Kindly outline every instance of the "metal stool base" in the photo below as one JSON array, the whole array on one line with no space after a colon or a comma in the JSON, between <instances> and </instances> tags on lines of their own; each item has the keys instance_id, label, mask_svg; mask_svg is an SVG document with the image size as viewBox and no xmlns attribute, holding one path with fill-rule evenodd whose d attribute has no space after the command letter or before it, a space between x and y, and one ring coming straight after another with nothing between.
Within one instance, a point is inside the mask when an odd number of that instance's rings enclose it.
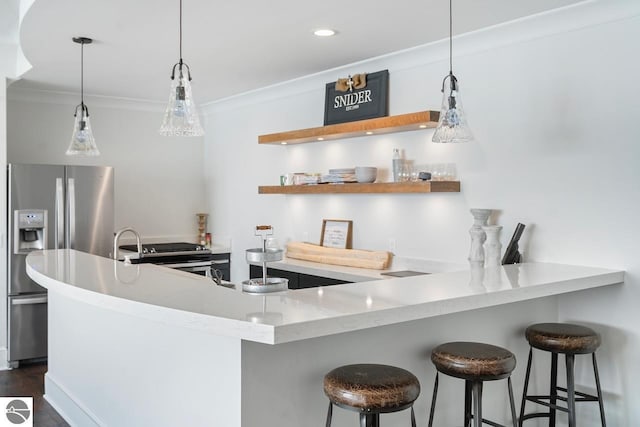
<instances>
[{"instance_id":1,"label":"metal stool base","mask_svg":"<svg viewBox=\"0 0 640 427\"><path fill-rule=\"evenodd\" d=\"M410 408L411 423L411 427L416 427L416 422L413 403L409 405L385 410L375 411L367 411L363 412L355 408L337 404L335 405L345 409L359 412L359 421L360 427L380 427L380 413L389 413L398 412ZM331 427L333 407L334 403L330 401L326 421L326 427Z\"/></svg>"},{"instance_id":2,"label":"metal stool base","mask_svg":"<svg viewBox=\"0 0 640 427\"><path fill-rule=\"evenodd\" d=\"M518 426L522 427L525 420L536 418L549 418L549 427L555 427L556 423L556 412L561 411L568 414L568 423L569 427L576 427L576 413L575 404L582 402L598 402L602 427L606 427L605 414L595 352L591 352L596 386L597 396L595 396L575 390L574 371L575 354L568 353L564 354L565 358L567 378L567 388L557 386L557 375L558 353L552 352L550 387L549 395L527 395L532 361L533 348L530 349L525 379L524 389ZM549 412L540 412L525 414L525 405L527 401L549 408ZM557 401L565 402L565 406L558 405ZM558 395L559 391L566 395Z\"/></svg>"},{"instance_id":3,"label":"metal stool base","mask_svg":"<svg viewBox=\"0 0 640 427\"><path fill-rule=\"evenodd\" d=\"M465 390L464 427L470 427L472 420L474 427L480 427L485 424L495 427L507 427L503 425L483 418L482 415L482 397L483 381L479 381L465 380ZM511 379L509 376L507 379L509 398L513 427L517 427L517 420ZM435 381L431 407L430 412L428 427L432 427L433 423L436 403L439 380L439 373L437 373ZM470 410L473 405L473 412Z\"/></svg>"}]
</instances>

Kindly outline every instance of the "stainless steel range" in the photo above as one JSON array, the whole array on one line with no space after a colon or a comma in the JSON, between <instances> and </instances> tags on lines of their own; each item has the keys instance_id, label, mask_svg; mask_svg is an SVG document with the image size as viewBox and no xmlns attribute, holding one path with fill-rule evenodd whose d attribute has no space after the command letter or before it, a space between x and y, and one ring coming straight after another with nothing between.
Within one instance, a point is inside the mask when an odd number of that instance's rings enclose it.
<instances>
[{"instance_id":1,"label":"stainless steel range","mask_svg":"<svg viewBox=\"0 0 640 427\"><path fill-rule=\"evenodd\" d=\"M207 275L216 276L215 270L219 270L223 280L230 281L230 253L212 253L212 251L204 246L191 243L181 242L176 243L151 243L142 245L142 258L131 258L131 263L150 263L201 275ZM136 253L138 250L136 245L121 245L119 249Z\"/></svg>"}]
</instances>

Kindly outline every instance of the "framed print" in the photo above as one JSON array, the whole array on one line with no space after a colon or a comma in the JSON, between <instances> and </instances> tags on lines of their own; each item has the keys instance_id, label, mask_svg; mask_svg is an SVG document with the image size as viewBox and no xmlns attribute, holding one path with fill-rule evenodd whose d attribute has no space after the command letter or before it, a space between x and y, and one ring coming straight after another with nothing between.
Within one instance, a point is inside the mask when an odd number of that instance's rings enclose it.
<instances>
[{"instance_id":1,"label":"framed print","mask_svg":"<svg viewBox=\"0 0 640 427\"><path fill-rule=\"evenodd\" d=\"M323 222L321 234L321 240L320 245L324 247L347 249L352 249L352 220L329 220L325 219Z\"/></svg>"}]
</instances>

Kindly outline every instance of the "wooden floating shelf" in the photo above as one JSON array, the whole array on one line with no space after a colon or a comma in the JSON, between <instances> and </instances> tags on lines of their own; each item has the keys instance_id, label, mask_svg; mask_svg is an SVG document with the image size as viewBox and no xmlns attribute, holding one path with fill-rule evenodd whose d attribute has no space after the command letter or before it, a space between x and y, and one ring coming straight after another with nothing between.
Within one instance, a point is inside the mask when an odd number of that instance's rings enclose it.
<instances>
[{"instance_id":1,"label":"wooden floating shelf","mask_svg":"<svg viewBox=\"0 0 640 427\"><path fill-rule=\"evenodd\" d=\"M419 182L376 183L325 184L309 185L264 186L260 186L258 190L259 194L363 194L386 193L423 193L446 192L460 192L460 181L421 181Z\"/></svg>"},{"instance_id":2,"label":"wooden floating shelf","mask_svg":"<svg viewBox=\"0 0 640 427\"><path fill-rule=\"evenodd\" d=\"M259 144L276 144L283 145L314 142L329 140L341 139L371 135L377 135L398 132L434 128L438 125L439 111L422 111L407 114L370 119L312 128L262 135L258 137Z\"/></svg>"}]
</instances>

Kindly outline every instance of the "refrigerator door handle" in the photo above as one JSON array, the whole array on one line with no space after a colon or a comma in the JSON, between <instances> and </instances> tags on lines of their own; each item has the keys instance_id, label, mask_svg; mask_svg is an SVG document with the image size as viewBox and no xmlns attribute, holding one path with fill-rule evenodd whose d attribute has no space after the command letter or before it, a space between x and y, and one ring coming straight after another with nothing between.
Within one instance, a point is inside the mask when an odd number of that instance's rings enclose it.
<instances>
[{"instance_id":1,"label":"refrigerator door handle","mask_svg":"<svg viewBox=\"0 0 640 427\"><path fill-rule=\"evenodd\" d=\"M26 298L15 299L11 299L11 304L12 306L21 305L38 304L47 303L47 296L40 296L36 297Z\"/></svg>"},{"instance_id":2,"label":"refrigerator door handle","mask_svg":"<svg viewBox=\"0 0 640 427\"><path fill-rule=\"evenodd\" d=\"M75 208L76 204L75 197L75 182L74 178L68 178L67 191L68 191L69 211L68 213L69 217L69 224L68 222L69 230L69 249L73 249L75 246L75 235L76 215Z\"/></svg>"},{"instance_id":3,"label":"refrigerator door handle","mask_svg":"<svg viewBox=\"0 0 640 427\"><path fill-rule=\"evenodd\" d=\"M55 249L60 249L64 247L64 199L63 178L56 178L55 208L54 223L54 233Z\"/></svg>"}]
</instances>

